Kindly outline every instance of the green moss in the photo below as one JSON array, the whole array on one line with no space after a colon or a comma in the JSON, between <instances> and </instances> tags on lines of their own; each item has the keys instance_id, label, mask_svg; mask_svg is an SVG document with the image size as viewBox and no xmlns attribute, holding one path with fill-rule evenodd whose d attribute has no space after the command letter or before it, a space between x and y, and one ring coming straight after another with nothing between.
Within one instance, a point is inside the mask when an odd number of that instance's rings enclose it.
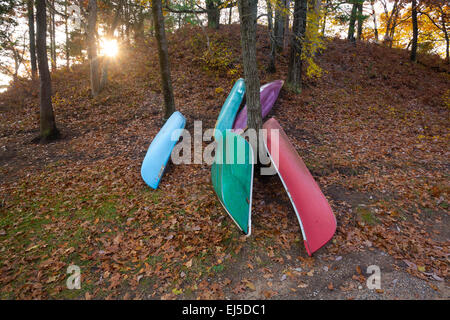
<instances>
[{"instance_id":1,"label":"green moss","mask_svg":"<svg viewBox=\"0 0 450 320\"><path fill-rule=\"evenodd\" d=\"M380 222L379 220L374 214L371 210L371 209L367 207L360 206L356 208L356 212L359 218L365 223L370 225L374 225L379 223Z\"/></svg>"}]
</instances>

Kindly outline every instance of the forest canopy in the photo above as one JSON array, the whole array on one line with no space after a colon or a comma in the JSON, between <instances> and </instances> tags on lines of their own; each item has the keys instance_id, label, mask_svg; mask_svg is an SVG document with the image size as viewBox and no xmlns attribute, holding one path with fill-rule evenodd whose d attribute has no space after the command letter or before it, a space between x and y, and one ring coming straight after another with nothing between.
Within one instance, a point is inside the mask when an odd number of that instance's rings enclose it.
<instances>
[{"instance_id":1,"label":"forest canopy","mask_svg":"<svg viewBox=\"0 0 450 320\"><path fill-rule=\"evenodd\" d=\"M448 61L449 33L449 3L444 0L425 0L416 1L386 0L356 1L328 0L324 1L309 1L308 12L309 23L306 31L311 42L318 42L316 34L349 38L380 43L386 46L411 50L414 36L413 4L416 4L417 27L418 31L417 50L421 53L436 53ZM87 58L87 52L89 1L59 0L47 0L46 5L48 13L47 46L51 68L68 67ZM31 22L34 16L33 1L24 0L18 1L0 0L0 63L3 85L9 79L20 77L31 77L33 73L33 44L30 38L34 35L26 29L32 29ZM150 0L97 0L97 32L95 38L104 54L111 51L111 38L117 39L128 44L154 34L154 27ZM162 8L166 32L173 32L185 25L199 25L213 29L220 28L220 24L238 23L239 19L237 1L217 0L196 1L190 0L162 1ZM258 1L257 7L258 23L272 28L275 45L278 49L284 46L283 41L293 27L293 17L295 1L285 0ZM109 48L103 49L105 42ZM302 57L307 60L308 55Z\"/></svg>"}]
</instances>

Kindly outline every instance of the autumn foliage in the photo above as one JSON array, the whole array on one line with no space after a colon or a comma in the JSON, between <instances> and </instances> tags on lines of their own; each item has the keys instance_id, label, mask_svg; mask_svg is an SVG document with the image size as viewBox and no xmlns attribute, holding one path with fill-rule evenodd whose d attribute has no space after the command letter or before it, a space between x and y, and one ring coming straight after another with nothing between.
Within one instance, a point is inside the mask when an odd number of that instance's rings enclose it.
<instances>
[{"instance_id":1,"label":"autumn foliage","mask_svg":"<svg viewBox=\"0 0 450 320\"><path fill-rule=\"evenodd\" d=\"M138 44L110 64L110 84L95 98L90 97L88 63L52 74L54 88L53 105L63 139L46 145L30 143L38 131L38 92L34 82L22 82L1 95L0 156L0 289L0 298L127 298L152 299L249 297L249 292L255 292L255 273L262 279L280 278L276 270L296 283L295 290L305 290L317 271L319 257L307 258L297 220L278 176L255 180L253 216L254 236L245 239L227 216L214 194L210 181L210 168L206 165L172 165L164 176L158 190L152 191L142 180L138 172L147 147L161 126L162 98L156 45L154 39ZM352 252L379 250L395 258L393 267L434 283L448 277L448 123L450 99L449 69L440 58L421 55L422 64L410 64L407 51L368 43L351 44L344 40L330 39L315 60L323 72L321 77L306 78L301 96L283 90L271 114L278 119L330 202L338 222L338 231L332 242L318 252L321 260L338 261L338 257ZM224 26L213 36L211 31L212 46L221 50L209 56L200 28L186 27L168 36L176 107L187 117L187 128L192 133L194 120L202 120L204 129L213 127L221 106L236 78L242 76L238 25ZM257 49L261 83L286 78L288 53L279 54L276 74L267 74L265 68L270 50L265 27L258 27ZM83 290L73 291L66 289L66 269L71 264L80 265L82 272ZM279 297L281 288L270 287L257 291L262 299ZM330 292L347 292L347 287L327 282L323 288ZM365 278L352 267L353 283Z\"/></svg>"}]
</instances>

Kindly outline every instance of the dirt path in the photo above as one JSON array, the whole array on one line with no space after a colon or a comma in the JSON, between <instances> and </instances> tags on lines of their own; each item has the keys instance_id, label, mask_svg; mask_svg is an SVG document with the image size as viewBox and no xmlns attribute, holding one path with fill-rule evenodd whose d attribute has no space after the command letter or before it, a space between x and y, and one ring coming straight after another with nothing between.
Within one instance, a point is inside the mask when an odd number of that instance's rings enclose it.
<instances>
[{"instance_id":1,"label":"dirt path","mask_svg":"<svg viewBox=\"0 0 450 320\"><path fill-rule=\"evenodd\" d=\"M313 263L309 264L297 259L285 259L284 265L269 263L265 268L255 264L252 270L245 261L235 264L217 280L232 279L229 290L225 290L224 299L298 299L302 300L315 299L409 299L450 299L450 288L443 282L428 282L412 276L403 270L404 264L397 262L387 254L378 250L367 249L360 252L336 256L318 254ZM374 265L380 267L380 289L368 289L367 284L367 278L373 274L367 272L367 267ZM256 259L263 261L265 253L261 253ZM241 260L248 258L245 254Z\"/></svg>"}]
</instances>

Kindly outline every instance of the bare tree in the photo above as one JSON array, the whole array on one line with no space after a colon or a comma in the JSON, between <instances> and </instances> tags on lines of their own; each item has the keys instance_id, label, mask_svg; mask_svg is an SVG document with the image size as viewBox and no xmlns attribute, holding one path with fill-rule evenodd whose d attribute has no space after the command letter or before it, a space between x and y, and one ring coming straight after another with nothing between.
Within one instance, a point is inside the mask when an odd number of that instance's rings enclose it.
<instances>
[{"instance_id":1,"label":"bare tree","mask_svg":"<svg viewBox=\"0 0 450 320\"><path fill-rule=\"evenodd\" d=\"M286 14L287 6L290 2L287 0L280 0L280 2L275 9L275 14L274 31L276 47L278 51L279 51L283 50L284 46L285 31L286 23Z\"/></svg>"},{"instance_id":2,"label":"bare tree","mask_svg":"<svg viewBox=\"0 0 450 320\"><path fill-rule=\"evenodd\" d=\"M107 38L110 39L114 36L114 32L119 22L123 0L119 0L114 17L113 21L107 33ZM110 62L110 61L109 57L104 57L104 60L102 70L102 75L100 83L100 90L103 90L106 86L108 78L108 70Z\"/></svg>"},{"instance_id":3,"label":"bare tree","mask_svg":"<svg viewBox=\"0 0 450 320\"><path fill-rule=\"evenodd\" d=\"M218 0L205 0L206 4L207 17L208 23L208 27L214 29L218 29L220 25L220 10L221 2Z\"/></svg>"},{"instance_id":4,"label":"bare tree","mask_svg":"<svg viewBox=\"0 0 450 320\"><path fill-rule=\"evenodd\" d=\"M363 3L361 2L360 1L357 5L357 19L358 23L357 32L357 40L361 40L363 27L364 20L363 13Z\"/></svg>"},{"instance_id":5,"label":"bare tree","mask_svg":"<svg viewBox=\"0 0 450 320\"><path fill-rule=\"evenodd\" d=\"M14 27L8 31L2 33L1 36L2 42L0 46L0 50L4 52L6 57L10 57L14 62L14 70L0 61L0 67L2 72L6 74L10 74L13 78L14 83L18 80L18 73L20 67L24 61L24 54L26 50L26 33L21 37L15 37L15 34L17 31L14 24L10 24Z\"/></svg>"},{"instance_id":6,"label":"bare tree","mask_svg":"<svg viewBox=\"0 0 450 320\"><path fill-rule=\"evenodd\" d=\"M412 26L413 34L411 50L410 59L411 61L416 62L417 58L417 52L418 32L417 9L417 2L416 0L412 0L412 11L411 15L412 21Z\"/></svg>"},{"instance_id":7,"label":"bare tree","mask_svg":"<svg viewBox=\"0 0 450 320\"><path fill-rule=\"evenodd\" d=\"M302 86L302 62L301 58L304 38L305 37L306 27L307 8L308 2L307 0L295 0L294 9L293 32L291 39L291 49L289 65L288 70L288 76L286 85L292 90L296 92L301 92Z\"/></svg>"},{"instance_id":8,"label":"bare tree","mask_svg":"<svg viewBox=\"0 0 450 320\"><path fill-rule=\"evenodd\" d=\"M352 5L352 9L350 17L348 33L347 39L351 41L352 41L355 39L354 34L355 30L355 26L356 18L357 14L358 0L351 0Z\"/></svg>"},{"instance_id":9,"label":"bare tree","mask_svg":"<svg viewBox=\"0 0 450 320\"><path fill-rule=\"evenodd\" d=\"M400 7L399 0L395 0L394 3L393 8L390 14L389 15L389 11L385 2L383 2L385 13L388 18L386 26L386 30L383 41L386 44L390 47L392 47L393 42L393 38L395 31L397 20L398 15L400 10Z\"/></svg>"},{"instance_id":10,"label":"bare tree","mask_svg":"<svg viewBox=\"0 0 450 320\"><path fill-rule=\"evenodd\" d=\"M374 30L375 42L377 43L379 42L379 38L378 31L376 15L375 6L374 7L375 0L371 0L370 2L372 11L372 15L374 24Z\"/></svg>"},{"instance_id":11,"label":"bare tree","mask_svg":"<svg viewBox=\"0 0 450 320\"><path fill-rule=\"evenodd\" d=\"M97 55L97 41L96 37L97 31L97 0L89 0L88 9L88 18L87 35L88 57L90 64L90 74L91 92L93 97L95 97L99 94L100 90L99 71L99 63Z\"/></svg>"},{"instance_id":12,"label":"bare tree","mask_svg":"<svg viewBox=\"0 0 450 320\"><path fill-rule=\"evenodd\" d=\"M36 51L35 28L34 5L34 1L32 0L27 0L27 10L28 20L29 42L29 50L30 56L31 70L32 78L35 79L37 75L37 70Z\"/></svg>"},{"instance_id":13,"label":"bare tree","mask_svg":"<svg viewBox=\"0 0 450 320\"><path fill-rule=\"evenodd\" d=\"M258 130L262 127L262 118L260 98L260 83L256 58L256 34L257 8L258 0L239 0L238 3L239 13L241 26L240 31L243 62L246 90L246 100L248 111L248 128Z\"/></svg>"},{"instance_id":14,"label":"bare tree","mask_svg":"<svg viewBox=\"0 0 450 320\"><path fill-rule=\"evenodd\" d=\"M270 73L275 73L276 71L276 67L275 63L276 57L276 50L275 37L273 27L273 14L271 2L270 0L266 0L267 8L268 29L270 44L270 56L269 63L267 67L267 71Z\"/></svg>"},{"instance_id":15,"label":"bare tree","mask_svg":"<svg viewBox=\"0 0 450 320\"><path fill-rule=\"evenodd\" d=\"M165 33L164 20L162 9L162 5L161 0L152 0L152 10L155 30L155 34L157 42L160 66L161 80L164 97L164 118L165 120L169 118L175 110L175 105L172 84L171 79L170 64L168 54L168 47Z\"/></svg>"},{"instance_id":16,"label":"bare tree","mask_svg":"<svg viewBox=\"0 0 450 320\"><path fill-rule=\"evenodd\" d=\"M42 140L50 140L56 138L58 135L58 131L56 127L51 98L52 93L50 72L48 66L48 61L46 45L46 34L47 30L46 13L46 5L45 0L36 0L36 13L37 35L37 53L39 73L40 83L40 136Z\"/></svg>"},{"instance_id":17,"label":"bare tree","mask_svg":"<svg viewBox=\"0 0 450 320\"><path fill-rule=\"evenodd\" d=\"M68 1L66 0L64 4L64 10L65 34L65 47L66 67L69 68L70 68L70 61L69 42L69 38L68 21L69 17L68 16Z\"/></svg>"},{"instance_id":18,"label":"bare tree","mask_svg":"<svg viewBox=\"0 0 450 320\"><path fill-rule=\"evenodd\" d=\"M417 11L426 16L433 25L443 33L446 45L446 63L450 65L450 59L449 46L450 40L448 28L449 22L449 17L445 9L445 1L436 1L430 3L430 7L436 14L433 15L432 13L425 10L420 10L420 6L417 6Z\"/></svg>"},{"instance_id":19,"label":"bare tree","mask_svg":"<svg viewBox=\"0 0 450 320\"><path fill-rule=\"evenodd\" d=\"M226 8L230 8L229 24L231 24L231 9L236 5L236 1L222 0L205 0L205 8L201 7L198 3L192 3L195 4L189 8L175 8L169 5L169 3L165 1L164 8L170 12L175 13L198 14L202 14L206 13L207 17L208 27L214 29L219 29L220 25L220 16L221 10ZM194 5L197 9L193 9Z\"/></svg>"}]
</instances>

